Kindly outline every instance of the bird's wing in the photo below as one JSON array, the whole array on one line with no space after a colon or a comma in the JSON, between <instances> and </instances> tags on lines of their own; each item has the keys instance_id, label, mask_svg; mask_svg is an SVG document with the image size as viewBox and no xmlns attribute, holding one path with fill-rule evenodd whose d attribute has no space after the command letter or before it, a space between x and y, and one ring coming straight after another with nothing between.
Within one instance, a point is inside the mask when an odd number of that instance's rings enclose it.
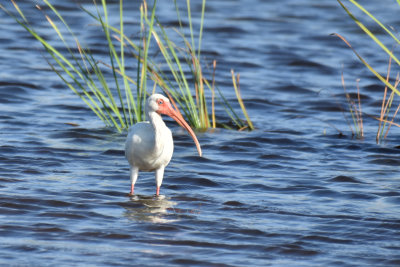
<instances>
[{"instance_id":1,"label":"bird's wing","mask_svg":"<svg viewBox=\"0 0 400 267\"><path fill-rule=\"evenodd\" d=\"M141 169L148 169L149 167L147 166L152 160L155 140L154 135L154 130L149 122L140 122L131 127L129 131L125 145L125 156L130 164L138 167Z\"/></svg>"}]
</instances>

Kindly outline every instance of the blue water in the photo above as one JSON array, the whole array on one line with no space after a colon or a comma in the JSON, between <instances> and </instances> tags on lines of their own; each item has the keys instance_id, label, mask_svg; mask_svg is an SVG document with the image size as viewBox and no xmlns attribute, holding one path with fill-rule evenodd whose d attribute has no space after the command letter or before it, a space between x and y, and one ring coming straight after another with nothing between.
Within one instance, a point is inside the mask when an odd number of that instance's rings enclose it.
<instances>
[{"instance_id":1,"label":"blue water","mask_svg":"<svg viewBox=\"0 0 400 267\"><path fill-rule=\"evenodd\" d=\"M400 266L400 220L399 129L393 126L385 142L376 145L375 138L378 122L370 116L378 116L384 87L339 39L329 35L335 32L344 35L367 60L382 73L386 72L388 58L351 20L335 1L321 3L308 0L275 2L256 0L219 1L208 1L203 43L204 62L218 61L216 83L237 109L229 70L240 73L242 94L256 130L251 132L220 129L197 134L205 156L199 158L190 137L175 124L168 120L168 124L174 133L175 149L174 157L166 170L160 198L154 197L155 185L152 173L141 173L135 188L137 195L129 199L129 167L123 152L126 134L107 127L52 73L45 60L42 47L6 14L0 13L0 214L0 264L6 266L294 266ZM79 36L101 56L106 57L102 33L74 2L66 2L57 6ZM360 79L360 86L364 116L365 139L354 139L339 106L347 107L340 78L343 69L348 92L356 92L356 79ZM395 28L400 22L396 12L400 9L396 2L384 0L384 4L366 0L365 7ZM34 10L31 1L17 1L22 9L28 12L32 24L57 46L57 36L49 30L42 13ZM159 1L160 21L173 26L176 22L173 5ZM127 22L133 35L138 32L137 4L126 4ZM118 22L118 3L110 3L110 20ZM198 18L201 5L193 4L194 16ZM394 44L383 34L377 34L387 45ZM90 9L92 1L78 1ZM219 108L218 115L223 119L224 115ZM398 68L393 65L393 77Z\"/></svg>"}]
</instances>

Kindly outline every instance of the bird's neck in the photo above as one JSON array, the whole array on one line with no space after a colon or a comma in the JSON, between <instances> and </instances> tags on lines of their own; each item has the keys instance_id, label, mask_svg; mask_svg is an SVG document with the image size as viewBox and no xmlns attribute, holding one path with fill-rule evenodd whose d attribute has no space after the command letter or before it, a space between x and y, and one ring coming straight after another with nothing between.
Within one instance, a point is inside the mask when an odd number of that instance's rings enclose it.
<instances>
[{"instance_id":1,"label":"bird's neck","mask_svg":"<svg viewBox=\"0 0 400 267\"><path fill-rule=\"evenodd\" d=\"M155 112L149 112L148 114L149 120L155 130L160 130L166 126L160 114L159 114Z\"/></svg>"},{"instance_id":2,"label":"bird's neck","mask_svg":"<svg viewBox=\"0 0 400 267\"><path fill-rule=\"evenodd\" d=\"M166 127L166 126L160 114L159 114L155 112L149 112L148 115L149 120L154 130L155 146L154 149L157 150L161 148L158 146L163 146L163 142L158 141L161 140Z\"/></svg>"}]
</instances>

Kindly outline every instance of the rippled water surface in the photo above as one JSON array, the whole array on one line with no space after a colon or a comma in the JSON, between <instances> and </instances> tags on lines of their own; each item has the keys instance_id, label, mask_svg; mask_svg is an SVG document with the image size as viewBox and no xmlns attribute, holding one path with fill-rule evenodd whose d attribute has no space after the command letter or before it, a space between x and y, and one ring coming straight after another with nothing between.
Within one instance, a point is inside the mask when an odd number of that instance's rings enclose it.
<instances>
[{"instance_id":1,"label":"rippled water surface","mask_svg":"<svg viewBox=\"0 0 400 267\"><path fill-rule=\"evenodd\" d=\"M387 57L377 52L377 46L363 35L335 1L287 0L281 1L245 0L227 1L208 1L203 44L205 60L218 59L217 81L227 97L234 102L234 93L230 81L230 68L241 74L241 90L250 115L257 129L252 132L239 132L221 129L197 134L205 157L199 158L192 140L175 124L168 122L174 134L175 155L166 170L160 198L154 197L155 185L152 173L141 173L136 186L136 195L129 199L129 168L123 154L125 135L105 127L98 119L48 68L42 48L6 14L0 13L0 236L0 265L5 266L329 266L400 266L400 144L399 129L393 126L386 143L375 144L376 120L365 115L365 140L354 140L338 105L345 100L339 76L343 68L349 90L355 91L355 80L359 77L364 113L377 116L383 87L360 63L338 38L329 35L334 32L342 34L380 71L385 71ZM57 6L88 45L104 51L102 34L92 25L93 21L70 0ZM384 0L384 4L393 7L388 9L374 1L365 1L368 8L391 25L400 26L400 18L392 13L400 8L394 1ZM33 8L34 1L17 1L34 18L32 22L39 30L48 26L42 15ZM159 3L160 19L166 23L176 24L174 8L166 3ZM128 16L127 22L135 34L138 30L136 16ZM110 4L110 16L117 22L118 4ZM137 6L127 3L126 11L137 15ZM49 41L58 40L56 35L43 30ZM197 15L201 6L196 5L193 12ZM79 1L89 7L92 1Z\"/></svg>"}]
</instances>

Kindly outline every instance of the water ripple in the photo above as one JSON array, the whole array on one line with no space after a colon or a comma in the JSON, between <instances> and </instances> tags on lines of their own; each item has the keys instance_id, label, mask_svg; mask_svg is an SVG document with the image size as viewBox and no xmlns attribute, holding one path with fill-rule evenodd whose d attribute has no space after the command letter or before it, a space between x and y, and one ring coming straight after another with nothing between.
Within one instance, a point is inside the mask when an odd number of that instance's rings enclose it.
<instances>
[{"instance_id":1,"label":"water ripple","mask_svg":"<svg viewBox=\"0 0 400 267\"><path fill-rule=\"evenodd\" d=\"M341 111L347 106L340 76L342 65L349 95L355 100L355 79L360 78L361 100L365 114L378 114L383 87L370 75L359 74L363 68L344 44L328 35L333 31L352 37L352 44L369 57L369 63L386 70L386 62L369 52L375 49L373 43L366 42L351 20L343 19L343 13L336 3L312 3L308 0L275 2L257 0L208 2L202 47L204 64L217 60L216 84L242 118L232 85L230 69L241 74L241 94L257 130L251 132L220 129L197 133L205 155L200 158L190 137L170 120L166 120L174 135L175 153L166 170L160 197L155 197L154 173L141 172L135 188L137 195L129 197L129 167L124 157L124 141L126 135L104 126L89 109L60 82L41 58L42 49L9 17L3 15L0 29L8 36L0 42L2 70L0 77L0 236L0 265L42 266L48 264L64 266L148 266L152 265L247 266L398 266L400 234L400 191L398 175L399 137L393 127L386 143L375 145L376 120L364 116L366 135L364 140L354 140ZM56 4L78 35L102 58L108 53L103 36L90 18L82 15L74 3L64 1ZM31 12L33 26L44 32L45 38L62 50L55 34L43 31L48 24L40 12ZM177 26L174 8L165 0L157 7L163 10L159 18L170 26ZM386 13L392 8L384 8L371 2L366 4L387 19L386 23L396 25L397 17ZM136 36L140 26L134 12L127 20L126 35ZM109 2L110 21L118 23L118 6ZM229 125L229 119L220 106L215 110L219 119ZM138 3L126 1L125 10L137 9ZM21 9L32 10L30 1L21 1ZM193 12L201 11L201 5L193 3ZM87 8L93 1L79 1Z\"/></svg>"}]
</instances>

